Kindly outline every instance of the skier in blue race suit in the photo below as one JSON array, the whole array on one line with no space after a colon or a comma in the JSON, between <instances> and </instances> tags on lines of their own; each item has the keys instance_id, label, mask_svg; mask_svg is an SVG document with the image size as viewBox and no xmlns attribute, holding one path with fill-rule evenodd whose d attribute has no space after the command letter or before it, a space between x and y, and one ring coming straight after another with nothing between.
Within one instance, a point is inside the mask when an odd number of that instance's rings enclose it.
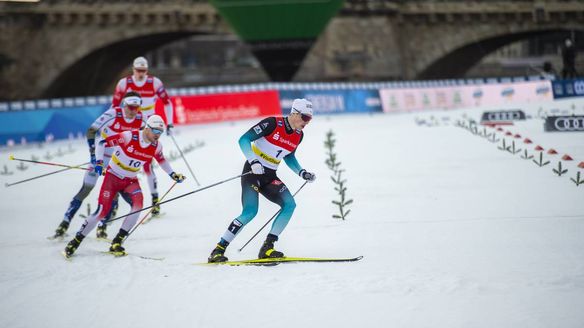
<instances>
[{"instance_id":1,"label":"skier in blue race suit","mask_svg":"<svg viewBox=\"0 0 584 328\"><path fill-rule=\"evenodd\" d=\"M268 235L259 252L258 258L276 258L285 257L282 252L274 250L274 243L288 223L294 211L296 204L292 195L286 186L276 175L276 171L282 159L297 175L310 182L315 181L316 175L302 168L295 157L295 151L303 138L303 129L311 121L313 114L312 103L305 99L294 99L290 114L286 117L269 117L261 121L246 132L239 140L239 145L246 159L243 169L243 173L252 172L241 177L243 211L241 215L232 221L208 259L209 262L224 262L229 260L224 254L227 247L246 224L250 222L256 215L258 211L259 193L280 206L281 210L275 219Z\"/></svg>"}]
</instances>

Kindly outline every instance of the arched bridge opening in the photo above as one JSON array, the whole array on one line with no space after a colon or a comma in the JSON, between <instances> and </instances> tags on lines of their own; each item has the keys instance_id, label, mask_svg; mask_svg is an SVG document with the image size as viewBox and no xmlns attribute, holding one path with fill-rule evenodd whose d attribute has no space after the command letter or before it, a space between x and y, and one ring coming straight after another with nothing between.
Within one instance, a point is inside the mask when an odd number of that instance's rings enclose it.
<instances>
[{"instance_id":1,"label":"arched bridge opening","mask_svg":"<svg viewBox=\"0 0 584 328\"><path fill-rule=\"evenodd\" d=\"M460 78L465 76L465 73L482 60L486 56L500 48L518 41L549 35L557 35L566 38L571 38L575 37L578 41L584 39L584 30L578 30L550 29L548 30L536 30L510 34L506 34L492 37L468 44L452 51L435 61L420 73L416 78L425 79Z\"/></svg>"},{"instance_id":2,"label":"arched bridge opening","mask_svg":"<svg viewBox=\"0 0 584 328\"><path fill-rule=\"evenodd\" d=\"M166 44L201 33L187 32L169 32L142 36L115 42L93 51L76 62L60 74L43 93L43 97L48 98L69 97L108 94L113 92L112 86L116 80L131 63L133 59Z\"/></svg>"}]
</instances>

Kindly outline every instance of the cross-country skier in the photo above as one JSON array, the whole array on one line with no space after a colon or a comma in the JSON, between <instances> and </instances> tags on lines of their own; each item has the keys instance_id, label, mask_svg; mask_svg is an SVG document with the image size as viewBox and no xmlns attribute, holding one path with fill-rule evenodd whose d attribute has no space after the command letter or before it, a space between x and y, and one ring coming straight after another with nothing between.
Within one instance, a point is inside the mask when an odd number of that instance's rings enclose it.
<instances>
[{"instance_id":1,"label":"cross-country skier","mask_svg":"<svg viewBox=\"0 0 584 328\"><path fill-rule=\"evenodd\" d=\"M145 125L145 120L139 109L142 101L140 95L135 92L127 92L124 97L120 107L113 107L109 109L93 122L87 131L86 136L89 149L91 164L96 166L95 146L96 136L102 140L110 136L124 131L137 130ZM73 217L74 217L84 200L95 186L99 177L93 169L86 172L83 179L83 183L81 188L71 201L62 221L59 225L55 232L54 238L61 237L65 234ZM106 228L106 224L100 222L97 231L97 238L107 238ZM107 149L103 157L104 165L108 165L111 155L111 149ZM117 205L117 198L116 198L111 210L106 217L106 220L116 213Z\"/></svg>"},{"instance_id":2,"label":"cross-country skier","mask_svg":"<svg viewBox=\"0 0 584 328\"><path fill-rule=\"evenodd\" d=\"M108 166L98 199L98 207L95 213L86 220L77 234L68 244L63 252L66 257L71 257L85 237L90 233L99 221L103 220L109 211L115 198L118 193L124 193L131 198L132 212L141 210L143 205L143 195L137 177L139 170L146 165L150 165L153 158L157 161L163 170L176 182L181 182L186 178L181 174L175 173L171 166L165 159L162 149L162 145L158 140L166 128L163 119L157 115L153 115L146 121L146 127L142 130L127 131L111 136L100 142L96 148L96 162L95 171L98 175L102 175L104 164L103 158L105 149L113 147L113 154ZM136 223L139 213L135 213L126 217L118 233L111 243L110 251L116 255L124 255L125 251L121 244L130 230Z\"/></svg>"},{"instance_id":3,"label":"cross-country skier","mask_svg":"<svg viewBox=\"0 0 584 328\"><path fill-rule=\"evenodd\" d=\"M166 118L168 123L166 132L170 135L170 131L173 126L173 106L161 80L154 76L148 75L148 63L145 57L137 57L133 62L132 68L133 74L119 80L116 86L112 102L112 106L118 106L124 94L129 91L137 92L141 95L142 99L141 111L146 119L155 114L155 106L157 99L160 99L164 104ZM159 201L157 186L157 178L151 166L145 166L144 171L146 175L152 197L152 205L155 205L151 214L155 216L160 214L160 206L156 205Z\"/></svg>"},{"instance_id":4,"label":"cross-country skier","mask_svg":"<svg viewBox=\"0 0 584 328\"><path fill-rule=\"evenodd\" d=\"M274 250L274 243L288 223L296 206L293 196L285 185L275 173L282 158L290 168L301 177L310 182L315 181L316 175L302 168L295 156L295 151L303 138L303 129L311 121L313 114L312 103L305 99L294 99L290 114L286 117L270 117L261 121L246 132L239 140L239 145L246 159L243 169L243 174L250 171L253 173L242 176L241 180L243 209L241 215L233 220L208 258L208 262L224 262L229 260L224 254L227 247L246 224L250 222L256 215L258 210L259 193L282 208L276 217L269 233L259 252L258 258L276 258L285 256L282 252Z\"/></svg>"}]
</instances>

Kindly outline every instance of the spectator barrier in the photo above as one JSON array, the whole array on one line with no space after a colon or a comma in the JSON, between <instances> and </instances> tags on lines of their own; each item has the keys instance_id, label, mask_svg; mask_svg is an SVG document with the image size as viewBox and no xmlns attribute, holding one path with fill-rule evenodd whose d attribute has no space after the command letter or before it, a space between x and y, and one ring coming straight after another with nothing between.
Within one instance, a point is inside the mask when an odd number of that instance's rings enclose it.
<instances>
[{"instance_id":1,"label":"spectator barrier","mask_svg":"<svg viewBox=\"0 0 584 328\"><path fill-rule=\"evenodd\" d=\"M281 111L278 98L278 92L274 90L256 91L232 93L222 93L203 95L195 95L175 96L171 98L174 108L174 125L208 123L246 119L280 115ZM162 103L158 101L156 109L157 113L163 113L164 109Z\"/></svg>"},{"instance_id":2,"label":"spectator barrier","mask_svg":"<svg viewBox=\"0 0 584 328\"><path fill-rule=\"evenodd\" d=\"M438 87L406 88L398 89L381 89L380 93L383 110L387 112L421 111L425 110L467 108L486 106L495 106L551 100L553 99L551 81L523 81L519 82L513 82L493 84L469 85L461 85Z\"/></svg>"},{"instance_id":3,"label":"spectator barrier","mask_svg":"<svg viewBox=\"0 0 584 328\"><path fill-rule=\"evenodd\" d=\"M551 82L537 77L519 77L511 78L473 79L353 83L269 83L174 89L169 89L175 110L175 125L207 123L231 120L257 118L273 115L287 114L294 98L307 98L315 104L315 114L324 114L411 111L416 110L445 109L548 100L554 97L565 97L571 82L572 90L580 90L580 86L584 86L584 80L554 81L553 88ZM78 137L83 136L89 126L111 103L111 96L100 96L45 100L0 102L0 117L4 123L0 128L0 146ZM163 106L158 102L157 113L164 116Z\"/></svg>"},{"instance_id":4,"label":"spectator barrier","mask_svg":"<svg viewBox=\"0 0 584 328\"><path fill-rule=\"evenodd\" d=\"M284 114L288 114L294 99L299 98L305 98L312 101L315 114L331 114L354 113L381 112L381 106L378 90L360 89L326 90L305 90L282 90L279 92L280 96L280 105Z\"/></svg>"},{"instance_id":5,"label":"spectator barrier","mask_svg":"<svg viewBox=\"0 0 584 328\"><path fill-rule=\"evenodd\" d=\"M571 79L569 80L562 80L552 81L553 89L554 99L570 97L580 97L584 96L584 79Z\"/></svg>"}]
</instances>

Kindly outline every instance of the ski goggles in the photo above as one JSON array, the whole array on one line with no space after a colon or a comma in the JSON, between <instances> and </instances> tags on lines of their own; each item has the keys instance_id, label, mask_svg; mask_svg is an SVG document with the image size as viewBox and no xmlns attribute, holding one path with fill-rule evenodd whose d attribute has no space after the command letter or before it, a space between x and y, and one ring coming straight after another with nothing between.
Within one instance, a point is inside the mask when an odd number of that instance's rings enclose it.
<instances>
[{"instance_id":1,"label":"ski goggles","mask_svg":"<svg viewBox=\"0 0 584 328\"><path fill-rule=\"evenodd\" d=\"M295 109L295 112L299 114L300 114L302 121L306 122L307 123L311 121L312 120L312 116L310 115L304 114L299 111Z\"/></svg>"},{"instance_id":2,"label":"ski goggles","mask_svg":"<svg viewBox=\"0 0 584 328\"><path fill-rule=\"evenodd\" d=\"M147 125L150 129L155 135L161 135L164 131L160 129L151 127L150 125Z\"/></svg>"}]
</instances>

